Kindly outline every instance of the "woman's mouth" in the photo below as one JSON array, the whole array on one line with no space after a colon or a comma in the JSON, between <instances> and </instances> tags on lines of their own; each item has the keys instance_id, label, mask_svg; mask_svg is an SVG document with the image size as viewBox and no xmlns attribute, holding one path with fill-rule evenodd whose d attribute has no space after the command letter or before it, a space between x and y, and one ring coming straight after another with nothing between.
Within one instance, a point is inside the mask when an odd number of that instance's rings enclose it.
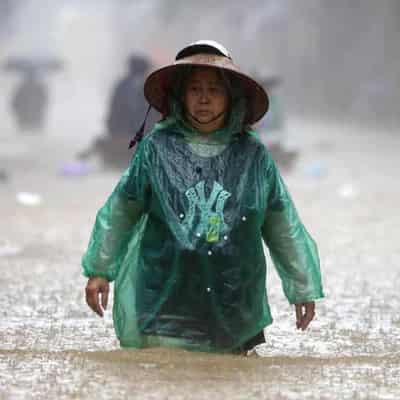
<instances>
[{"instance_id":1,"label":"woman's mouth","mask_svg":"<svg viewBox=\"0 0 400 400\"><path fill-rule=\"evenodd\" d=\"M195 113L198 115L209 115L211 112L208 110L199 110Z\"/></svg>"}]
</instances>

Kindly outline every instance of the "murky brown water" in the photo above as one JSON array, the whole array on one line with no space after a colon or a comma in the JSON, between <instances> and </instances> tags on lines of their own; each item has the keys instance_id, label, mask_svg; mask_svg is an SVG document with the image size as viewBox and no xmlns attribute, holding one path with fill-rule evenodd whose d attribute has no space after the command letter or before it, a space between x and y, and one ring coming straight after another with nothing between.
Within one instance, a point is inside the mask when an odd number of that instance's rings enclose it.
<instances>
[{"instance_id":1,"label":"murky brown water","mask_svg":"<svg viewBox=\"0 0 400 400\"><path fill-rule=\"evenodd\" d=\"M398 174L400 170L400 136L387 133L362 132L346 127L329 127L316 124L298 124L294 133L300 139L303 152L295 171L286 175L286 180L305 223L319 244L327 299L317 304L317 318L306 333L297 332L294 327L294 314L283 296L276 273L271 266L268 281L274 324L266 330L267 344L257 349L258 356L246 357L194 353L170 349L120 350L114 336L110 310L103 321L91 314L84 303L83 290L85 280L80 274L80 257L86 245L96 211L117 180L117 174L93 172L88 177L68 178L58 176L57 171L61 162L73 154L73 148L65 145L55 148L55 138L47 144L41 139L28 138L23 146L15 147L16 140L11 138L0 143L0 160L12 169L9 183L0 183L0 286L0 399L122 399L126 398L163 399L400 399L400 393L400 218L398 208L400 193ZM40 193L40 205L30 206L17 203L17 192ZM16 159L10 161L12 145L19 150Z\"/></svg>"}]
</instances>

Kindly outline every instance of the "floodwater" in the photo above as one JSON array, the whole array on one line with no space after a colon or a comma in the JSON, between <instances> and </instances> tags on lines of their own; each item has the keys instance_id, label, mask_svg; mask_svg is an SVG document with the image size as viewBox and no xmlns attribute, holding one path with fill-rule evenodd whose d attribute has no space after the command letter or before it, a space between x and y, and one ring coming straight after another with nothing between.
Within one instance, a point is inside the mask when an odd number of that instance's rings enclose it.
<instances>
[{"instance_id":1,"label":"floodwater","mask_svg":"<svg viewBox=\"0 0 400 400\"><path fill-rule=\"evenodd\" d=\"M113 331L110 310L102 320L90 312L83 301L85 280L80 273L80 258L86 246L96 211L117 181L118 173L103 172L96 165L87 176L67 177L59 175L61 163L70 159L79 146L79 142L53 137L49 133L44 137L21 137L10 135L0 139L0 166L9 170L9 180L0 180L0 286L0 399L231 399L400 399L400 227L399 206L400 136L387 132L374 132L359 128L298 122L291 124L291 132L301 151L295 170L283 174L305 224L319 244L326 298L317 304L317 315L307 332L296 332L294 312L283 297L278 277L271 264L267 283L275 322L265 330L267 342L249 357L198 353L168 349L120 350Z\"/></svg>"}]
</instances>

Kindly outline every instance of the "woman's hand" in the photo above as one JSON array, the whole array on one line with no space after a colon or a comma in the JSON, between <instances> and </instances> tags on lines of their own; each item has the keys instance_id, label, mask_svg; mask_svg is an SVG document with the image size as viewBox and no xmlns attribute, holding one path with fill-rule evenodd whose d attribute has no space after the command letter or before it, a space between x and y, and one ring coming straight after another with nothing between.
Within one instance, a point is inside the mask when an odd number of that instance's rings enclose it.
<instances>
[{"instance_id":1,"label":"woman's hand","mask_svg":"<svg viewBox=\"0 0 400 400\"><path fill-rule=\"evenodd\" d=\"M101 317L103 317L104 311L107 306L109 290L109 283L106 279L99 277L93 277L88 280L85 291L86 291L86 301L90 308ZM101 302L99 301L101 296Z\"/></svg>"},{"instance_id":2,"label":"woman's hand","mask_svg":"<svg viewBox=\"0 0 400 400\"><path fill-rule=\"evenodd\" d=\"M305 330L313 319L315 315L315 302L305 302L307 303L303 303L295 304L296 318L296 325L297 329Z\"/></svg>"}]
</instances>

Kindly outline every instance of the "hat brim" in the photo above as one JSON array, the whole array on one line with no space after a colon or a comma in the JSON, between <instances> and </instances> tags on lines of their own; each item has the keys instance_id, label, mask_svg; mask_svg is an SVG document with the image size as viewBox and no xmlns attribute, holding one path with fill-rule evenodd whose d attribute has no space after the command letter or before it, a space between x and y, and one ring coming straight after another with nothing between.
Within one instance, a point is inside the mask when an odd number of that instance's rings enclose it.
<instances>
[{"instance_id":1,"label":"hat brim","mask_svg":"<svg viewBox=\"0 0 400 400\"><path fill-rule=\"evenodd\" d=\"M144 94L148 102L156 109L163 114L166 114L168 110L168 95L175 76L178 70L185 66L192 65L190 66L208 67L221 69L232 75L236 79L240 81L246 98L248 103L248 114L246 120L246 124L252 124L261 119L268 110L269 106L269 98L265 89L257 82L246 74L242 73L236 65L228 58L216 55L204 54L196 54L196 55L179 60L172 64L158 69L150 74L147 78L144 87Z\"/></svg>"}]
</instances>

